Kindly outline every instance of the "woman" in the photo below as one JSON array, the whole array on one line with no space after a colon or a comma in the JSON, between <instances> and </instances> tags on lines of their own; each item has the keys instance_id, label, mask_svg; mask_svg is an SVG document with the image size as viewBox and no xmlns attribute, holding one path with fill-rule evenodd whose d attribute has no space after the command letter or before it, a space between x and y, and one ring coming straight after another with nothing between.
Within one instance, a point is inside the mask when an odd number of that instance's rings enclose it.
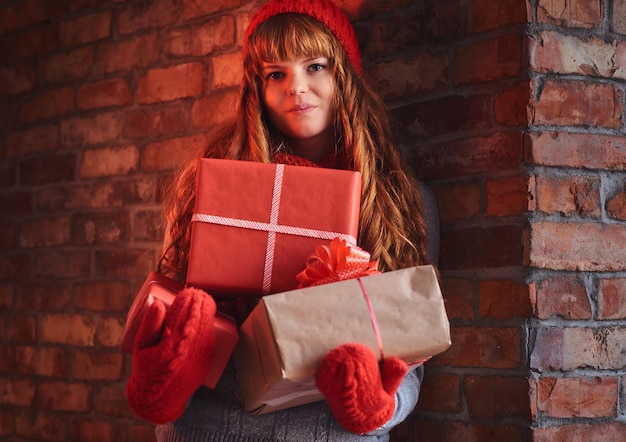
<instances>
[{"instance_id":1,"label":"woman","mask_svg":"<svg viewBox=\"0 0 626 442\"><path fill-rule=\"evenodd\" d=\"M360 55L354 31L346 16L329 0L272 0L253 15L244 40L244 75L236 118L222 129L216 138L199 156L355 170L362 174L362 193L358 240L383 272L427 263L436 258L437 238L432 238L427 252L427 225L436 234L436 213L430 196L418 185L392 143L384 104L362 80ZM211 362L196 360L192 357L214 348L210 328L216 307L212 297L193 289L184 289L168 311L156 302L138 334L127 392L128 402L138 415L162 425L157 426L157 439L163 441L325 441L349 441L388 440L389 430L406 418L416 405L423 369L408 370L400 363L382 375L372 351L356 346L341 346L334 352L329 368L319 371L317 381L326 401L260 415L245 413L238 398L233 366L229 366L214 390L199 387L205 373L200 367ZM190 161L179 173L166 202L167 234L159 271L181 281L185 280L190 242L190 224L194 203L196 161ZM358 386L334 376L348 369L360 370L368 374ZM176 340L191 343L184 352L171 350ZM239 321L245 318L250 306L238 306Z\"/></svg>"}]
</instances>

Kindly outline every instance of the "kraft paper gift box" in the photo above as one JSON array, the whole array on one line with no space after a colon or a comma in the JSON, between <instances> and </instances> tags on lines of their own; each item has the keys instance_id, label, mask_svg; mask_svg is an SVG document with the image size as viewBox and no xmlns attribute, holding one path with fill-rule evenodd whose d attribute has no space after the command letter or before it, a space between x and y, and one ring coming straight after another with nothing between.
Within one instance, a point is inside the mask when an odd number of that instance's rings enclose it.
<instances>
[{"instance_id":1,"label":"kraft paper gift box","mask_svg":"<svg viewBox=\"0 0 626 442\"><path fill-rule=\"evenodd\" d=\"M260 414L317 401L323 398L315 386L314 376L321 360L330 350L344 343L360 343L368 345L380 358L380 350L366 298L369 298L380 333L384 356L398 356L412 366L447 349L451 345L449 325L442 296L434 268L430 265L409 268L360 278L364 291L356 278L263 297L240 328L240 339L233 354L242 399L246 410Z\"/></svg>"},{"instance_id":2,"label":"kraft paper gift box","mask_svg":"<svg viewBox=\"0 0 626 442\"><path fill-rule=\"evenodd\" d=\"M121 344L121 349L125 352L132 355L135 337L142 319L146 313L150 305L157 299L164 303L167 308L172 304L177 294L184 286L169 278L156 272L150 272L128 312L124 335ZM233 351L238 340L238 332L234 319L219 312L215 315L215 330L216 346L214 358L210 371L202 384L212 389L216 385Z\"/></svg>"},{"instance_id":3,"label":"kraft paper gift box","mask_svg":"<svg viewBox=\"0 0 626 442\"><path fill-rule=\"evenodd\" d=\"M344 239L349 243L356 244L361 193L361 176L359 172L320 168L217 159L201 159L198 164L195 207L192 221L191 242L187 280L188 285L202 288L216 296L257 296L297 289L298 283L295 277L311 251L320 244L328 244L335 236Z\"/></svg>"}]
</instances>

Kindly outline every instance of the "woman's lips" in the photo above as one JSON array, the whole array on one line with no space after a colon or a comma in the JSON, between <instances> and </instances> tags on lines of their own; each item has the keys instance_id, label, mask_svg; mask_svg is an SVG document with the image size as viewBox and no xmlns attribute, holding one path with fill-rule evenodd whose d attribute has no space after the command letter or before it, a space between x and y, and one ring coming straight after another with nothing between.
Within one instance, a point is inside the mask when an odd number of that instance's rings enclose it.
<instances>
[{"instance_id":1,"label":"woman's lips","mask_svg":"<svg viewBox=\"0 0 626 442\"><path fill-rule=\"evenodd\" d=\"M288 112L296 114L304 114L313 111L315 108L315 106L308 104L300 104L294 106L290 108Z\"/></svg>"}]
</instances>

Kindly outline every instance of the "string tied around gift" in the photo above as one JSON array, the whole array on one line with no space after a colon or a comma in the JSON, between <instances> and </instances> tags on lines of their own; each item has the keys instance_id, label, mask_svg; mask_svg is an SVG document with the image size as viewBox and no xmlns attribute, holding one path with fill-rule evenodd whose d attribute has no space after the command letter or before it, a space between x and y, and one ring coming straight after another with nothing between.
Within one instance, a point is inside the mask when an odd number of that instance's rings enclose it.
<instances>
[{"instance_id":1,"label":"string tied around gift","mask_svg":"<svg viewBox=\"0 0 626 442\"><path fill-rule=\"evenodd\" d=\"M347 243L356 245L356 239L353 235L337 232L295 226L283 225L278 223L284 168L284 164L276 164L272 194L269 222L264 222L199 213L192 214L192 222L200 222L253 230L264 231L268 233L268 237L265 256L262 289L264 295L270 293L273 269L275 247L277 234L284 234L321 239L330 241L336 238L346 241Z\"/></svg>"},{"instance_id":2,"label":"string tied around gift","mask_svg":"<svg viewBox=\"0 0 626 442\"><path fill-rule=\"evenodd\" d=\"M361 278L367 276L379 273L376 261L370 261L370 254L357 246L349 245L339 238L334 238L329 245L320 245L307 259L305 269L296 276L300 283L299 288L315 286L348 279L355 279L358 283L367 306L380 354L380 360L384 359L382 338L374 310L369 296Z\"/></svg>"}]
</instances>

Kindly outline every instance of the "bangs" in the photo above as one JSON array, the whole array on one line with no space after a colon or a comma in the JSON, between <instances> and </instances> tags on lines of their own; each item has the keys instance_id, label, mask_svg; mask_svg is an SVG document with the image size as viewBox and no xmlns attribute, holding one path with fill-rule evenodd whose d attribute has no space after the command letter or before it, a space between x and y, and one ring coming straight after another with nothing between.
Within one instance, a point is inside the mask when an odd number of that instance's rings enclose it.
<instances>
[{"instance_id":1,"label":"bangs","mask_svg":"<svg viewBox=\"0 0 626 442\"><path fill-rule=\"evenodd\" d=\"M269 19L259 25L251 36L249 42L249 52L252 59L269 63L279 61L286 61L290 62L304 58L325 57L332 61L335 47L338 43L332 34L319 22L303 14L280 14Z\"/></svg>"}]
</instances>

